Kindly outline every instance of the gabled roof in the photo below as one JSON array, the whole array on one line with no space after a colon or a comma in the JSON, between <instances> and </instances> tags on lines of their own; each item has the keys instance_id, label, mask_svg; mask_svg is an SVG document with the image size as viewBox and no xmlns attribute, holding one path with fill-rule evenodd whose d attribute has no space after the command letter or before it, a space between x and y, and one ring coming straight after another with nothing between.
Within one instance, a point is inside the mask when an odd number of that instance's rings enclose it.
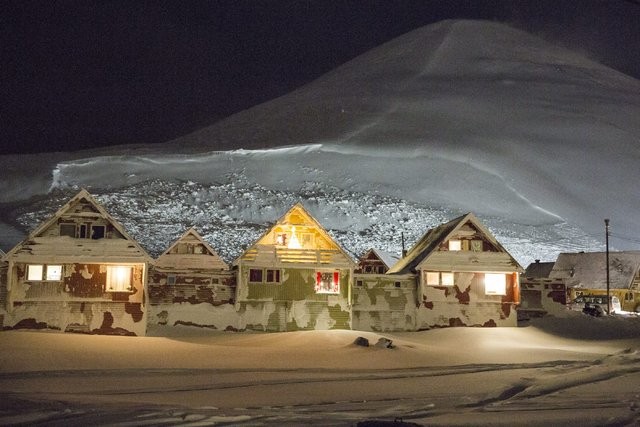
<instances>
[{"instance_id":1,"label":"gabled roof","mask_svg":"<svg viewBox=\"0 0 640 427\"><path fill-rule=\"evenodd\" d=\"M508 253L505 248L501 245L484 225L479 220L473 213L467 213L428 231L410 250L405 257L399 260L387 273L390 274L407 274L416 272L416 268L430 256L441 244L445 242L463 226L470 222L493 245L501 252ZM516 266L522 271L522 267L512 258Z\"/></svg>"},{"instance_id":2,"label":"gabled roof","mask_svg":"<svg viewBox=\"0 0 640 427\"><path fill-rule=\"evenodd\" d=\"M252 251L255 251L260 243L262 241L271 233L273 229L280 225L305 225L314 227L319 233L323 237L334 246L337 251L342 254L349 264L353 267L356 265L352 257L341 247L339 243L334 240L322 226L306 209L301 202L297 202L278 219L275 224L270 227L248 248L232 263L236 266L240 260L247 254ZM298 214L304 222L300 224L289 224L286 220L293 214Z\"/></svg>"},{"instance_id":3,"label":"gabled roof","mask_svg":"<svg viewBox=\"0 0 640 427\"><path fill-rule=\"evenodd\" d=\"M182 267L189 268L201 268L224 269L228 269L228 266L217 253L202 237L192 226L164 252L158 258L154 263L157 267L163 267L178 268ZM193 243L196 242L203 245L207 253L201 254L182 254L172 253L172 250L181 243Z\"/></svg>"},{"instance_id":4,"label":"gabled roof","mask_svg":"<svg viewBox=\"0 0 640 427\"><path fill-rule=\"evenodd\" d=\"M31 255L47 255L70 258L80 254L83 258L98 257L116 258L120 260L127 258L141 258L145 261L149 261L150 257L137 241L130 236L119 222L115 220L87 190L82 189L66 203L49 219L36 228L21 242L14 247L5 255L7 259L18 254L22 250ZM102 218L114 228L123 238L119 239L102 239L94 241L102 244L87 245L83 243L90 239L63 238L59 237L53 238L41 235L46 231L83 199L95 210L95 215ZM62 239L69 243L68 245L61 244ZM105 250L107 246L114 247L109 251Z\"/></svg>"},{"instance_id":5,"label":"gabled roof","mask_svg":"<svg viewBox=\"0 0 640 427\"><path fill-rule=\"evenodd\" d=\"M534 279L535 278L543 279L541 278L549 278L552 270L554 266L555 262L540 262L540 260L536 260L535 262L530 264L525 270L523 277Z\"/></svg>"},{"instance_id":6,"label":"gabled roof","mask_svg":"<svg viewBox=\"0 0 640 427\"><path fill-rule=\"evenodd\" d=\"M361 257L366 259L369 255L371 253L383 263L388 269L392 267L395 263L399 261L401 257L399 255L380 250L379 249L371 248Z\"/></svg>"},{"instance_id":7,"label":"gabled roof","mask_svg":"<svg viewBox=\"0 0 640 427\"><path fill-rule=\"evenodd\" d=\"M551 278L563 279L567 287L572 287L588 289L606 289L606 252L582 252L578 253L560 253L550 274ZM628 289L631 285L640 268L640 252L634 251L626 251L622 252L609 252L609 281L611 289Z\"/></svg>"}]
</instances>

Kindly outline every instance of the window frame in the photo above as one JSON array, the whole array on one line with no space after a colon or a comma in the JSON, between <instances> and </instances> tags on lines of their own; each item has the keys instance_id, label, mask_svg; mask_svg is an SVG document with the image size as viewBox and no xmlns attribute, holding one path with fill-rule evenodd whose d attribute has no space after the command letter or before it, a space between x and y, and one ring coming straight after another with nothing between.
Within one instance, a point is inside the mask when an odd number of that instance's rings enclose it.
<instances>
[{"instance_id":1,"label":"window frame","mask_svg":"<svg viewBox=\"0 0 640 427\"><path fill-rule=\"evenodd\" d=\"M133 282L133 271L134 269L132 265L106 265L106 271L105 292L112 293L131 293L134 291ZM109 288L113 281L118 285L120 285L120 281L128 283L128 287L118 286L117 288ZM128 270L128 280L126 280L126 275L125 270ZM118 277L122 275L124 277Z\"/></svg>"},{"instance_id":2,"label":"window frame","mask_svg":"<svg viewBox=\"0 0 640 427\"><path fill-rule=\"evenodd\" d=\"M316 294L327 295L339 295L341 291L340 281L341 279L341 275L340 271L336 270L316 270L316 278L314 288ZM331 280L329 284L325 284L327 280Z\"/></svg>"},{"instance_id":3,"label":"window frame","mask_svg":"<svg viewBox=\"0 0 640 427\"><path fill-rule=\"evenodd\" d=\"M507 274L503 273L484 273L484 285L485 295L492 296L505 296L507 292ZM493 283L495 281L493 279L497 280L500 276L500 283ZM493 288L490 290L489 288Z\"/></svg>"}]
</instances>

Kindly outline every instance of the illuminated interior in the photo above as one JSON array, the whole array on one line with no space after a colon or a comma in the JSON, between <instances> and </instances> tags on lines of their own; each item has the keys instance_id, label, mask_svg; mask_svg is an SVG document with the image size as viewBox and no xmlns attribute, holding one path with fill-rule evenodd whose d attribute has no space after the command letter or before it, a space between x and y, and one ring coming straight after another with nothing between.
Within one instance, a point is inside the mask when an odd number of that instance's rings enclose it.
<instances>
[{"instance_id":1,"label":"illuminated interior","mask_svg":"<svg viewBox=\"0 0 640 427\"><path fill-rule=\"evenodd\" d=\"M43 277L43 270L44 266L42 265L28 265L27 278L27 280L32 281L41 281Z\"/></svg>"},{"instance_id":2,"label":"illuminated interior","mask_svg":"<svg viewBox=\"0 0 640 427\"><path fill-rule=\"evenodd\" d=\"M330 272L322 272L318 271L316 274L316 282L315 289L316 293L327 294L336 294L340 292L340 274L338 271Z\"/></svg>"},{"instance_id":3,"label":"illuminated interior","mask_svg":"<svg viewBox=\"0 0 640 427\"><path fill-rule=\"evenodd\" d=\"M462 245L460 240L459 240L451 239L453 240L449 240L448 245L449 250L452 251L459 251L462 249Z\"/></svg>"},{"instance_id":4,"label":"illuminated interior","mask_svg":"<svg viewBox=\"0 0 640 427\"><path fill-rule=\"evenodd\" d=\"M485 273L485 293L493 295L506 295L506 274Z\"/></svg>"},{"instance_id":5,"label":"illuminated interior","mask_svg":"<svg viewBox=\"0 0 640 427\"><path fill-rule=\"evenodd\" d=\"M47 265L46 272L46 280L51 281L60 281L62 278L62 265Z\"/></svg>"},{"instance_id":6,"label":"illuminated interior","mask_svg":"<svg viewBox=\"0 0 640 427\"><path fill-rule=\"evenodd\" d=\"M425 279L427 285L432 286L454 286L454 272L425 272L424 277L424 281Z\"/></svg>"},{"instance_id":7,"label":"illuminated interior","mask_svg":"<svg viewBox=\"0 0 640 427\"><path fill-rule=\"evenodd\" d=\"M295 226L292 226L291 233L291 237L288 244L288 248L291 249L302 249L302 245L300 243L296 234L296 230Z\"/></svg>"},{"instance_id":8,"label":"illuminated interior","mask_svg":"<svg viewBox=\"0 0 640 427\"><path fill-rule=\"evenodd\" d=\"M131 281L132 281L132 267L128 266L107 266L107 277L106 292L128 292L133 289Z\"/></svg>"}]
</instances>

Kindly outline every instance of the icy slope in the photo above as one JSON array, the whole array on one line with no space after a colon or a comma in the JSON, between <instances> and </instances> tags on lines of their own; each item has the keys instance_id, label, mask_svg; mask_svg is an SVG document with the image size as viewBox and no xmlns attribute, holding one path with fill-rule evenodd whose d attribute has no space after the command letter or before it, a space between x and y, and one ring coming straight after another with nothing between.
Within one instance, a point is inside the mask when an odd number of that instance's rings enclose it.
<instances>
[{"instance_id":1,"label":"icy slope","mask_svg":"<svg viewBox=\"0 0 640 427\"><path fill-rule=\"evenodd\" d=\"M370 245L397 252L401 230L416 239L426 229L463 212L473 211L494 225L493 231L524 264L536 258L553 259L558 250L601 250L602 218L610 217L617 234L639 235L634 218L640 207L634 184L640 177L636 167L640 158L640 83L574 53L551 46L530 35L496 23L476 21L444 21L409 33L361 56L295 92L240 113L206 129L165 144L148 147L117 147L107 150L46 155L0 157L0 194L5 202L14 202L60 188L65 196L82 186L100 195L142 242L155 253L194 222L217 244L243 227L252 229L274 220L296 200L304 200L325 226L335 230L355 254ZM35 200L23 207L4 205L3 216L27 230L58 207ZM388 203L396 207L379 214L375 209ZM613 242L614 246L625 247L624 241ZM236 255L230 248L227 257Z\"/></svg>"}]
</instances>

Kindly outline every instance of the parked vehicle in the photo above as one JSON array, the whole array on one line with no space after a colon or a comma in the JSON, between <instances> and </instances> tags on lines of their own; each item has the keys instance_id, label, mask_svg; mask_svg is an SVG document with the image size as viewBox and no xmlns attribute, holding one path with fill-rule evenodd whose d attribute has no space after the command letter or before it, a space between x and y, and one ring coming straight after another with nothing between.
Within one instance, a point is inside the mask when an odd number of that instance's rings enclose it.
<instances>
[{"instance_id":1,"label":"parked vehicle","mask_svg":"<svg viewBox=\"0 0 640 427\"><path fill-rule=\"evenodd\" d=\"M568 308L575 311L581 311L587 314L598 317L607 313L607 299L606 295L596 295L584 294L578 296L568 304ZM611 313L619 313L622 311L620 301L618 297L613 294L610 298L610 303L609 308Z\"/></svg>"}]
</instances>

